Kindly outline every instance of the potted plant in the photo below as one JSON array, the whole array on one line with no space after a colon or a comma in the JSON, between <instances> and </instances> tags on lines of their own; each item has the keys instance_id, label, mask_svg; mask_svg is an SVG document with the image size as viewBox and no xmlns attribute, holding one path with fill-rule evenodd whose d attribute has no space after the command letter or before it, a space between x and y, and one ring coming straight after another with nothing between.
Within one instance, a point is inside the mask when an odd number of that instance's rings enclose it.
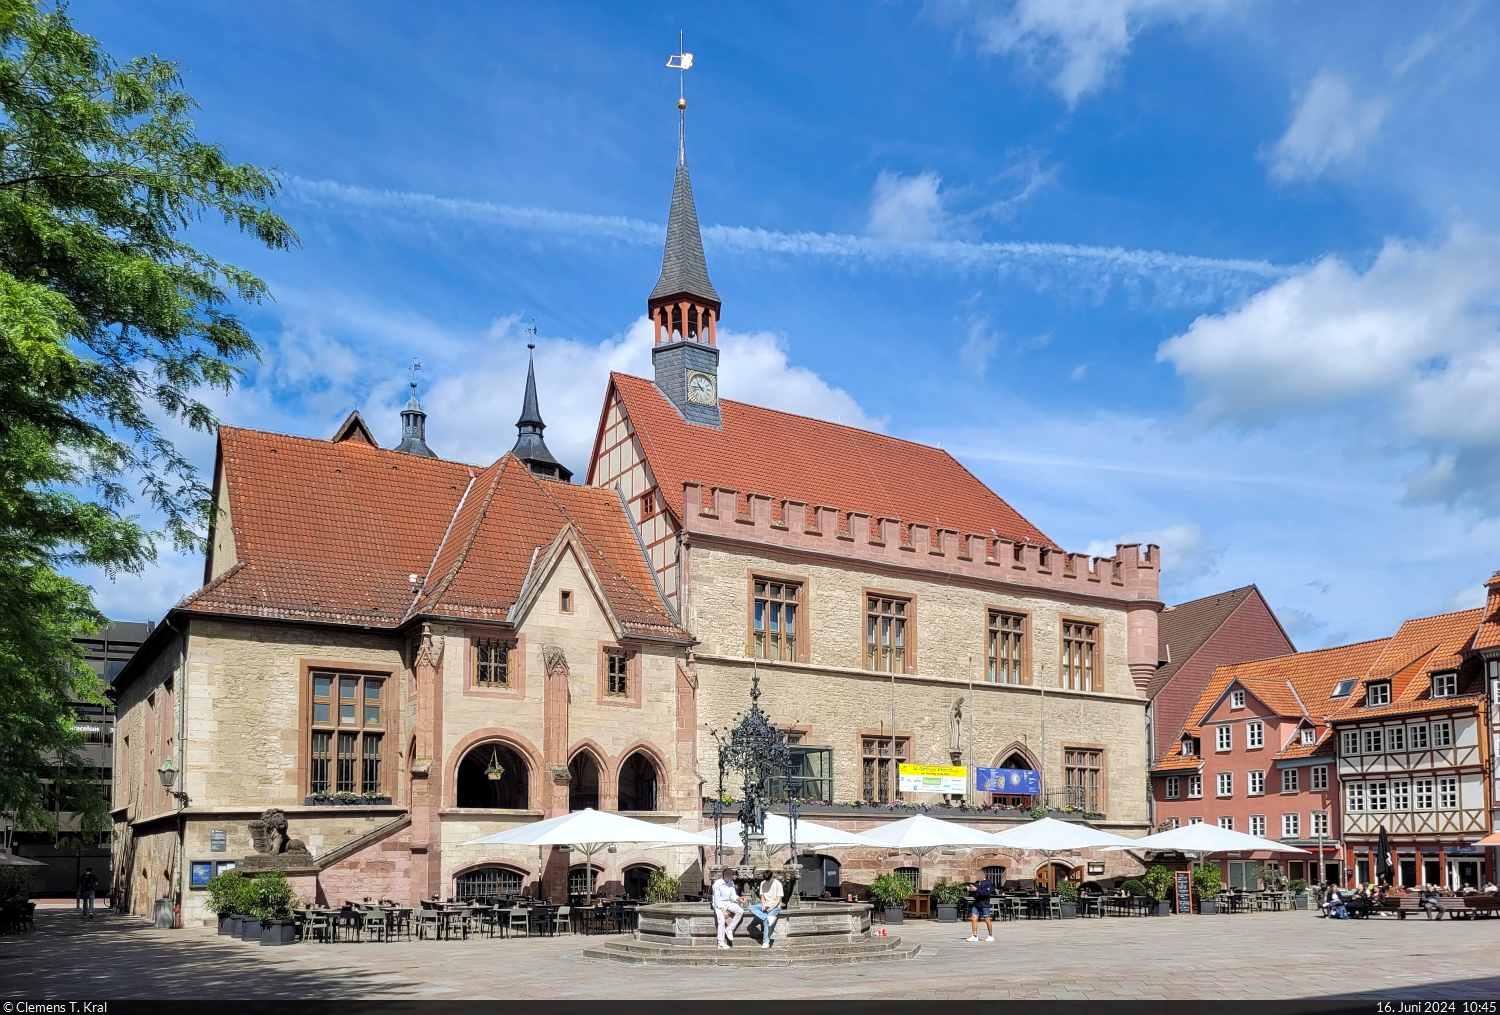
<instances>
[{"instance_id":1,"label":"potted plant","mask_svg":"<svg viewBox=\"0 0 1500 1015\"><path fill-rule=\"evenodd\" d=\"M1175 880L1172 872L1162 865L1155 865L1148 869L1142 880L1146 893L1155 903L1151 910L1152 915L1161 916L1170 915L1171 906L1165 900Z\"/></svg>"},{"instance_id":2,"label":"potted plant","mask_svg":"<svg viewBox=\"0 0 1500 1015\"><path fill-rule=\"evenodd\" d=\"M663 869L656 869L651 873L645 892L648 902L655 904L663 904L677 902L679 887L679 879L671 877Z\"/></svg>"},{"instance_id":3,"label":"potted plant","mask_svg":"<svg viewBox=\"0 0 1500 1015\"><path fill-rule=\"evenodd\" d=\"M1306 880L1301 879L1292 879L1288 885L1292 894L1292 909L1297 910L1307 910L1309 906L1309 897Z\"/></svg>"},{"instance_id":4,"label":"potted plant","mask_svg":"<svg viewBox=\"0 0 1500 1015\"><path fill-rule=\"evenodd\" d=\"M251 912L257 918L259 930L258 937L261 945L285 945L295 943L295 922L293 918L293 908L298 900L284 874L280 871L272 871L259 875L250 882Z\"/></svg>"},{"instance_id":5,"label":"potted plant","mask_svg":"<svg viewBox=\"0 0 1500 1015\"><path fill-rule=\"evenodd\" d=\"M904 920L904 905L912 893L911 885L905 877L892 873L883 873L876 877L869 889L869 895L873 904L884 909L884 922L888 924L901 924Z\"/></svg>"},{"instance_id":6,"label":"potted plant","mask_svg":"<svg viewBox=\"0 0 1500 1015\"><path fill-rule=\"evenodd\" d=\"M233 934L234 926L233 922L240 892L245 879L243 874L237 870L228 870L220 873L211 878L206 887L208 895L206 907L218 917L218 933L222 935Z\"/></svg>"},{"instance_id":7,"label":"potted plant","mask_svg":"<svg viewBox=\"0 0 1500 1015\"><path fill-rule=\"evenodd\" d=\"M1142 897L1147 894L1146 889L1142 881L1138 879L1128 879L1121 884L1121 888L1127 896L1136 897Z\"/></svg>"},{"instance_id":8,"label":"potted plant","mask_svg":"<svg viewBox=\"0 0 1500 1015\"><path fill-rule=\"evenodd\" d=\"M943 923L955 923L958 918L958 906L963 898L963 884L941 876L933 886L930 893L931 902L936 909L937 921Z\"/></svg>"},{"instance_id":9,"label":"potted plant","mask_svg":"<svg viewBox=\"0 0 1500 1015\"><path fill-rule=\"evenodd\" d=\"M1059 910L1062 919L1076 918L1079 890L1076 884L1070 880L1064 880L1057 886L1057 893L1059 897Z\"/></svg>"},{"instance_id":10,"label":"potted plant","mask_svg":"<svg viewBox=\"0 0 1500 1015\"><path fill-rule=\"evenodd\" d=\"M231 936L244 940L258 940L259 934L258 918L252 914L254 877L244 876L237 884L232 897Z\"/></svg>"},{"instance_id":11,"label":"potted plant","mask_svg":"<svg viewBox=\"0 0 1500 1015\"><path fill-rule=\"evenodd\" d=\"M1199 913L1205 915L1213 915L1216 911L1216 899L1221 887L1221 876L1219 868L1216 864L1197 866L1192 873L1193 889L1199 900Z\"/></svg>"}]
</instances>

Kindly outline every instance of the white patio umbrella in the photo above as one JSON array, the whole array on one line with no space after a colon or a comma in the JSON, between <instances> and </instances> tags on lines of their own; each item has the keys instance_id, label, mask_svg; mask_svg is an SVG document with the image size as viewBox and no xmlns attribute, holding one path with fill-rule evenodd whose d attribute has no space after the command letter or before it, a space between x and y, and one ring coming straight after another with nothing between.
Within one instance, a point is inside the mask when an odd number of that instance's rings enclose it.
<instances>
[{"instance_id":1,"label":"white patio umbrella","mask_svg":"<svg viewBox=\"0 0 1500 1015\"><path fill-rule=\"evenodd\" d=\"M1130 841L1128 845L1108 847L1114 849L1142 849L1191 853L1200 857L1215 853L1235 851L1271 851L1281 853L1309 855L1308 851L1276 841L1203 823L1183 826Z\"/></svg>"},{"instance_id":2,"label":"white patio umbrella","mask_svg":"<svg viewBox=\"0 0 1500 1015\"><path fill-rule=\"evenodd\" d=\"M7 852L0 852L0 866L46 866L45 862L36 860Z\"/></svg>"},{"instance_id":3,"label":"white patio umbrella","mask_svg":"<svg viewBox=\"0 0 1500 1015\"><path fill-rule=\"evenodd\" d=\"M591 872L593 857L614 843L643 844L648 847L678 845L703 846L703 840L699 834L610 812L602 812L589 808L558 817L470 840L461 844L466 846L497 844L522 845L564 845L585 855ZM588 895L591 900L593 877L590 873Z\"/></svg>"},{"instance_id":4,"label":"white patio umbrella","mask_svg":"<svg viewBox=\"0 0 1500 1015\"><path fill-rule=\"evenodd\" d=\"M1128 847L1135 845L1135 840L1079 823L1069 822L1047 817L992 834L992 841L1001 847L1039 852L1050 858L1060 853L1081 849L1113 846Z\"/></svg>"},{"instance_id":5,"label":"white patio umbrella","mask_svg":"<svg viewBox=\"0 0 1500 1015\"><path fill-rule=\"evenodd\" d=\"M936 849L994 845L992 834L971 827L918 814L906 819L877 827L860 833L869 844L915 853L918 857L918 887L920 891L922 858Z\"/></svg>"}]
</instances>

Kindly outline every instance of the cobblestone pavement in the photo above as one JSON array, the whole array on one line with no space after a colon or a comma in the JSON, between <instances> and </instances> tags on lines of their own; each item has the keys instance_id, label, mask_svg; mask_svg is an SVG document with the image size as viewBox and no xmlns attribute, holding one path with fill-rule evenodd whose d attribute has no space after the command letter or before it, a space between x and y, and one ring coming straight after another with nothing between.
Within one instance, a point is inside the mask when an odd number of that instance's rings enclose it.
<instances>
[{"instance_id":1,"label":"cobblestone pavement","mask_svg":"<svg viewBox=\"0 0 1500 1015\"><path fill-rule=\"evenodd\" d=\"M583 937L298 945L274 949L217 936L211 928L159 932L136 918L103 916L87 921L68 911L42 911L34 934L0 937L0 998L42 1000L194 998L582 999L586 998L721 998L726 975L742 990L775 983L775 997L809 999L1035 998L1040 999L1253 999L1331 997L1476 1000L1500 998L1500 919L1432 922L1415 920L1326 921L1310 913L1024 922L998 925L994 944L966 943L967 926L908 923L898 933L923 945L922 954L910 961L834 967L780 968L747 976L717 968L630 967L582 958Z\"/></svg>"}]
</instances>

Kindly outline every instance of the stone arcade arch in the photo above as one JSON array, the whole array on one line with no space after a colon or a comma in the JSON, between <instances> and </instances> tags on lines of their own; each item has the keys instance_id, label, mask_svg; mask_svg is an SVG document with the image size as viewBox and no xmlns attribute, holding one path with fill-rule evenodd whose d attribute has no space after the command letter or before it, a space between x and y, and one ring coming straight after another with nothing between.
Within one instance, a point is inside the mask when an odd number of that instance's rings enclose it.
<instances>
[{"instance_id":1,"label":"stone arcade arch","mask_svg":"<svg viewBox=\"0 0 1500 1015\"><path fill-rule=\"evenodd\" d=\"M460 808L524 809L529 806L530 775L528 763L520 753L501 741L491 740L473 746L463 756L457 767L455 786L455 805ZM490 779L490 769L496 762L503 771L498 779Z\"/></svg>"},{"instance_id":2,"label":"stone arcade arch","mask_svg":"<svg viewBox=\"0 0 1500 1015\"><path fill-rule=\"evenodd\" d=\"M617 806L620 811L653 811L658 809L658 791L659 779L656 762L645 750L637 750L630 754L620 765L617 786Z\"/></svg>"}]
</instances>

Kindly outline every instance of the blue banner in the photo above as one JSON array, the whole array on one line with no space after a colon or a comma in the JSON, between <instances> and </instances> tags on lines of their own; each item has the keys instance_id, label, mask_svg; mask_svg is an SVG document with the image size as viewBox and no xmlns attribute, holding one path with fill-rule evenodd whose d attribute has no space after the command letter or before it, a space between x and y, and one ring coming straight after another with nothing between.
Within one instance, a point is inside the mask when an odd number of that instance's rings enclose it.
<instances>
[{"instance_id":1,"label":"blue banner","mask_svg":"<svg viewBox=\"0 0 1500 1015\"><path fill-rule=\"evenodd\" d=\"M1034 770L976 767L976 791L1021 795L1029 794L1034 795L1040 793L1040 782L1039 773Z\"/></svg>"}]
</instances>

